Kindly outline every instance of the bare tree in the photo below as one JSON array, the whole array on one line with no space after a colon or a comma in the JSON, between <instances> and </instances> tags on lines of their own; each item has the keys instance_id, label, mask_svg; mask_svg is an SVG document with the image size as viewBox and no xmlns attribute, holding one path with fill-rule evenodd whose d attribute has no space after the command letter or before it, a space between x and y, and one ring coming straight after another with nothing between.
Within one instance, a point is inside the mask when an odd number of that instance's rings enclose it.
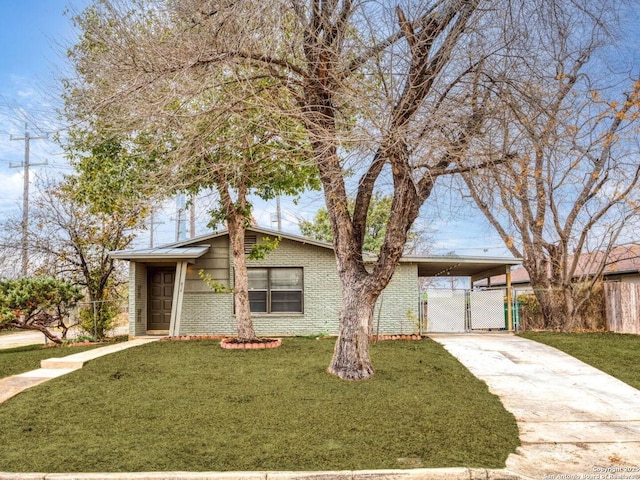
<instances>
[{"instance_id":1,"label":"bare tree","mask_svg":"<svg viewBox=\"0 0 640 480\"><path fill-rule=\"evenodd\" d=\"M68 82L68 111L71 117L85 120L99 116L110 126L141 131L169 131L202 145L202 137L187 129L195 117L203 119L212 133L232 114L242 118L248 107L297 123L306 144L310 145L309 161L318 168L332 229L337 265L343 293L339 334L329 372L349 380L367 379L374 371L368 351L374 303L390 280L403 251L411 227L439 176L466 172L508 161L513 155L509 149L495 149L471 160L468 152L486 133L485 124L492 116L499 83L517 82L528 67L512 68L526 53L518 41L518 25L528 22L523 5L547 3L530 0L405 0L394 5L364 0L268 0L263 2L214 0L134 1L100 0L77 19L83 42L69 55L80 78ZM363 251L369 205L381 185L393 192L390 215L376 262L365 266ZM346 177L358 178L353 209L349 209ZM195 157L173 151L173 165L189 165ZM214 102L202 102L203 96L213 96ZM552 2L560 11L564 2Z\"/></svg>"},{"instance_id":2,"label":"bare tree","mask_svg":"<svg viewBox=\"0 0 640 480\"><path fill-rule=\"evenodd\" d=\"M577 313L599 279L612 249L629 228L640 207L638 189L640 170L637 136L639 127L640 83L637 77L623 82L604 68L597 54L612 40L606 29L615 29L615 4L591 5L590 16L577 6L561 10L550 2L537 10L529 10L531 23L523 26L520 35L522 45L538 52L537 56L522 60L536 67L527 69L532 73L514 82L496 80L498 112L490 124L492 132L479 147L469 153L482 158L486 151L509 150L515 154L513 160L486 171L481 175L466 173L462 176L476 204L499 233L510 251L523 259L547 327L569 330L578 326Z\"/></svg>"},{"instance_id":3,"label":"bare tree","mask_svg":"<svg viewBox=\"0 0 640 480\"><path fill-rule=\"evenodd\" d=\"M29 245L35 274L65 280L79 287L90 302L96 302L95 308L90 309L88 323L99 337L103 337L113 317L114 309L107 301L117 298L117 287L124 282L124 272L118 271L115 261L108 255L110 251L127 248L135 237L135 231L145 213L136 207L107 214L91 212L91 208L75 200L70 190L73 182L72 176L64 182L49 180L40 180L33 203ZM9 219L3 226L4 250L10 253L19 251L20 246L17 240L11 240L14 222Z\"/></svg>"}]
</instances>

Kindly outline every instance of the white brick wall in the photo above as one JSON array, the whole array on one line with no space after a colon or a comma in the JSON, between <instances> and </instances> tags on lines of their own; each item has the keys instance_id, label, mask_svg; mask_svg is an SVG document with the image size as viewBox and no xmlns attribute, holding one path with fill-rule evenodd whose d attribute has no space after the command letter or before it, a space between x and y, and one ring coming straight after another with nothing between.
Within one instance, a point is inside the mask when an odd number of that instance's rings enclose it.
<instances>
[{"instance_id":1,"label":"white brick wall","mask_svg":"<svg viewBox=\"0 0 640 480\"><path fill-rule=\"evenodd\" d=\"M304 274L304 314L252 314L254 327L258 335L304 335L324 333L337 334L339 314L341 303L341 288L336 269L335 257L332 250L288 240L283 238L278 247L261 260L248 260L248 267L302 267ZM416 317L418 313L418 296L417 269L415 265L401 264L375 309L374 330L378 328L378 314L380 319L379 333L412 333L418 331L407 314L410 309ZM218 334L233 335L236 330L233 312L233 298L231 294L214 294L210 292L185 293L180 334ZM197 262L192 268L195 272L200 268Z\"/></svg>"}]
</instances>

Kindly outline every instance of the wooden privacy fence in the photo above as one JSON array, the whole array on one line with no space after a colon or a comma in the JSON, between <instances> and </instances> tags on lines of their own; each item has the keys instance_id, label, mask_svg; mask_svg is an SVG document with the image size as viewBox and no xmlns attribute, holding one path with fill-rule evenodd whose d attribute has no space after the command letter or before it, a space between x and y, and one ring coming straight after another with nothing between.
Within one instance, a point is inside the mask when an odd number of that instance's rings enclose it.
<instances>
[{"instance_id":1,"label":"wooden privacy fence","mask_svg":"<svg viewBox=\"0 0 640 480\"><path fill-rule=\"evenodd\" d=\"M640 284L620 282L605 282L606 326L608 331L619 333L640 334Z\"/></svg>"}]
</instances>

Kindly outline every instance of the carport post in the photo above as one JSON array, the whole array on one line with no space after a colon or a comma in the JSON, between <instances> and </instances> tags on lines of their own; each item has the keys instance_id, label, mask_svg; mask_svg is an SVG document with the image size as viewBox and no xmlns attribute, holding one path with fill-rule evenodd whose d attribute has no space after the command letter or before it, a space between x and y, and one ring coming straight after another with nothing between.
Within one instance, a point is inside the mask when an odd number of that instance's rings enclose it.
<instances>
[{"instance_id":1,"label":"carport post","mask_svg":"<svg viewBox=\"0 0 640 480\"><path fill-rule=\"evenodd\" d=\"M514 331L513 324L512 299L511 276L511 267L506 265L506 286L507 290L506 294L507 298L507 317L508 331L512 332Z\"/></svg>"}]
</instances>

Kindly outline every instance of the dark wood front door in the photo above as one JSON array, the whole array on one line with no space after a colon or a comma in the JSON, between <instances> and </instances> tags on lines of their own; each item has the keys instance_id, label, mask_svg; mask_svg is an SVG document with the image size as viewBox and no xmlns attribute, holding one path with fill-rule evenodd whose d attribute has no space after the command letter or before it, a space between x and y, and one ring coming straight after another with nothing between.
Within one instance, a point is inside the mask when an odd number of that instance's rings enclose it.
<instances>
[{"instance_id":1,"label":"dark wood front door","mask_svg":"<svg viewBox=\"0 0 640 480\"><path fill-rule=\"evenodd\" d=\"M153 269L149 271L149 309L147 326L147 330L169 330L175 277L175 269Z\"/></svg>"}]
</instances>

